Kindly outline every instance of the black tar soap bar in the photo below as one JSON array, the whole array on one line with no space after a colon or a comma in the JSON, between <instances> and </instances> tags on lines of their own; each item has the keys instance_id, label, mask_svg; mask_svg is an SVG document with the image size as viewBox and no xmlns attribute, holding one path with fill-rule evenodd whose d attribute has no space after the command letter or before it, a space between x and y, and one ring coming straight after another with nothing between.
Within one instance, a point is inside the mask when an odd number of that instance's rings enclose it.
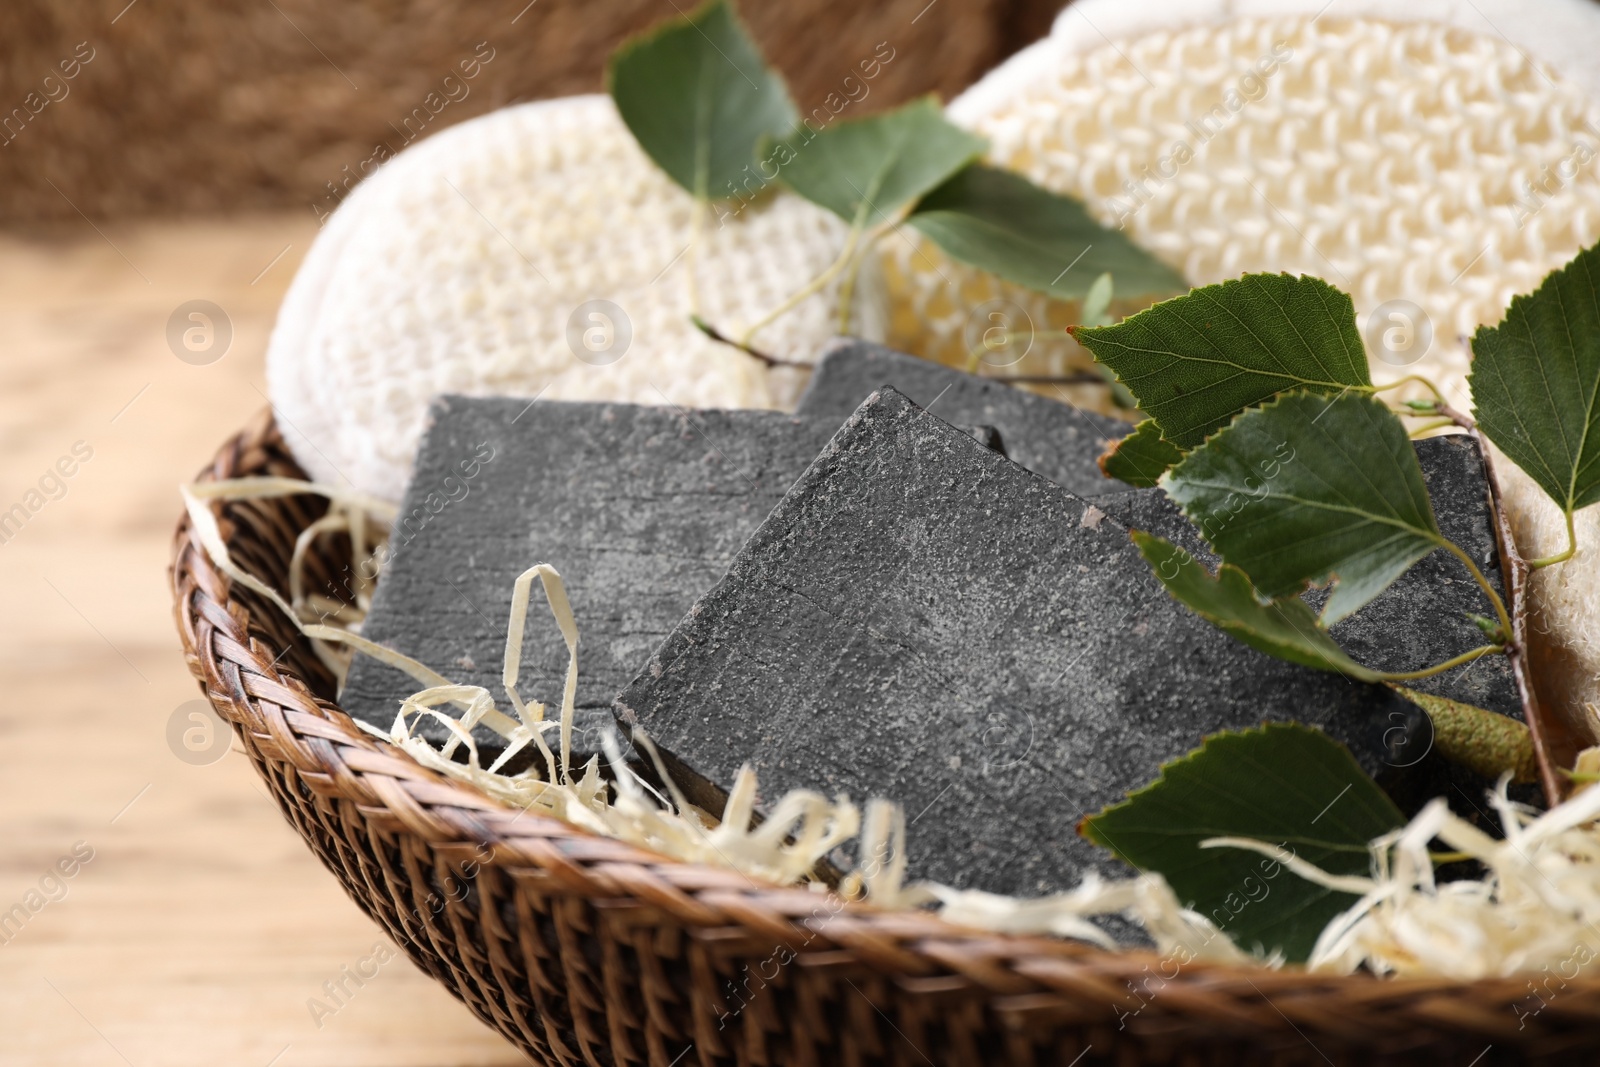
<instances>
[{"instance_id":1,"label":"black tar soap bar","mask_svg":"<svg viewBox=\"0 0 1600 1067\"><path fill-rule=\"evenodd\" d=\"M1170 597L1131 543L1126 529L1088 501L988 450L887 388L862 405L743 548L724 579L700 599L617 703L620 721L643 727L670 756L669 767L696 802L716 811L741 763L756 769L765 805L794 788L896 800L907 813L911 874L969 888L1028 895L1074 886L1087 867L1126 872L1116 860L1076 836L1076 821L1156 778L1161 763L1193 750L1211 732L1291 719L1318 725L1348 744L1370 771L1381 769L1389 714L1406 705L1387 690L1274 660L1214 629Z\"/></svg>"},{"instance_id":2,"label":"black tar soap bar","mask_svg":"<svg viewBox=\"0 0 1600 1067\"><path fill-rule=\"evenodd\" d=\"M1337 624L1331 633L1358 662L1382 671L1405 672L1427 667L1485 643L1484 635L1471 620L1471 614L1493 616L1493 609L1465 567L1451 554L1439 550L1424 558L1361 611ZM1492 586L1503 596L1502 574L1482 458L1475 443L1464 434L1419 440L1414 446L1442 533L1472 558ZM1097 498L1095 504L1121 525L1150 532L1181 545L1214 570L1219 562L1175 504L1159 489L1140 489ZM1407 683L1410 687L1521 718L1520 700L1507 658L1488 655L1460 669ZM1319 609L1327 593L1313 590L1306 598Z\"/></svg>"},{"instance_id":3,"label":"black tar soap bar","mask_svg":"<svg viewBox=\"0 0 1600 1067\"><path fill-rule=\"evenodd\" d=\"M851 414L870 393L882 386L889 386L947 422L995 426L1004 442L1006 454L1021 465L1083 496L1129 489L1125 483L1104 477L1095 462L1109 441L1125 437L1134 427L1125 421L1095 413L988 378L973 375L865 341L847 338L834 341L821 357L796 410L801 414L833 416L841 420Z\"/></svg>"},{"instance_id":4,"label":"black tar soap bar","mask_svg":"<svg viewBox=\"0 0 1600 1067\"><path fill-rule=\"evenodd\" d=\"M841 419L759 411L684 411L677 408L446 396L435 402L364 634L413 657L456 682L486 686L507 711L501 676L512 585L519 574L538 562L550 562L564 577L580 634L578 708L577 744L582 758L601 749L599 736L614 698L698 597L722 576L739 548L837 429ZM559 708L567 661L566 648L535 582L523 647L521 695L545 701L552 718ZM388 729L401 700L419 687L406 675L364 657L356 658L340 702L352 716ZM481 725L475 732L485 766L504 749L499 736ZM416 728L436 742L447 737L445 725L424 717Z\"/></svg>"}]
</instances>

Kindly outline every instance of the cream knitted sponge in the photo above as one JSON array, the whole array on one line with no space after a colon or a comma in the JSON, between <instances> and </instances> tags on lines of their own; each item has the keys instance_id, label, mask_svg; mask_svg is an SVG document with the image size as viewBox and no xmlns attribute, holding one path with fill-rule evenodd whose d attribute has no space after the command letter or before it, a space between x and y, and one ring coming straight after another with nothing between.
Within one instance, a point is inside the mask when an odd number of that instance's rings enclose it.
<instances>
[{"instance_id":1,"label":"cream knitted sponge","mask_svg":"<svg viewBox=\"0 0 1600 1067\"><path fill-rule=\"evenodd\" d=\"M1573 160L1575 149L1600 145L1600 110L1579 85L1537 66L1484 23L1482 34L1426 23L1399 24L1338 16L1357 6L1347 0L1319 19L1312 13L1236 19L1115 39L1114 22L1142 25L1138 12L1161 11L1175 21L1207 20L1220 5L1109 4L1084 0L1062 13L1051 36L1019 54L951 104L950 117L991 139L991 158L1057 191L1081 197L1104 223L1118 226L1201 285L1261 270L1314 273L1351 292L1361 318L1389 299L1408 299L1421 306L1433 323L1433 349L1419 366L1463 389L1468 359L1464 338L1600 233L1600 168ZM1040 320L1066 324L1072 311L945 260L930 242L887 243L896 301L893 338L915 351L951 358L967 349L969 310L994 296L1014 300ZM1600 10L1584 4L1591 42L1600 40ZM1524 193L1530 181L1550 186L1534 200ZM1376 362L1380 378L1407 373ZM1252 6L1295 9L1294 2Z\"/></svg>"},{"instance_id":2,"label":"cream knitted sponge","mask_svg":"<svg viewBox=\"0 0 1600 1067\"><path fill-rule=\"evenodd\" d=\"M613 400L698 407L774 407L790 404L804 380L799 370L769 370L749 356L707 339L690 324L687 273L693 266L704 317L725 328L755 321L826 267L843 246L846 227L832 215L786 193L760 200L718 224L716 211L708 213L700 246L689 252L693 201L646 159L606 96L586 96L511 107L451 128L408 149L355 188L319 234L281 308L266 358L271 402L293 450L313 477L397 501L405 484L430 398L444 392ZM834 331L832 290L808 300L758 335L761 347L787 359L810 360ZM881 293L869 279L857 298L859 332L881 334Z\"/></svg>"},{"instance_id":3,"label":"cream knitted sponge","mask_svg":"<svg viewBox=\"0 0 1600 1067\"><path fill-rule=\"evenodd\" d=\"M1080 196L1097 216L1183 270L1193 285L1217 282L1251 270L1317 274L1352 294L1361 323L1386 300L1411 300L1432 320L1432 348L1411 367L1372 359L1375 380L1425 372L1465 410L1471 334L1477 325L1499 321L1508 302L1600 236L1600 79L1591 54L1600 37L1600 5L1561 0L1536 5L1423 3L1403 7L1360 0L1209 2L1179 5L1082 0L1061 14L1050 37L1014 57L950 105L951 118L991 139L991 158L1058 192ZM947 260L927 241L886 244L886 271L895 305L893 342L953 362L972 344L971 309L995 298L1014 302L1040 326L1073 323L1077 308L1044 300ZM1579 553L1570 563L1540 572L1534 589L1548 694L1576 718L1600 696L1600 511L1578 516ZM1502 461L1519 542L1530 555L1556 552L1565 542L1561 519L1533 483ZM1086 358L1073 344L1039 342L1023 368L1052 373ZM1437 22L1391 22L1365 17L1380 7ZM1565 61L1565 75L1532 57Z\"/></svg>"}]
</instances>

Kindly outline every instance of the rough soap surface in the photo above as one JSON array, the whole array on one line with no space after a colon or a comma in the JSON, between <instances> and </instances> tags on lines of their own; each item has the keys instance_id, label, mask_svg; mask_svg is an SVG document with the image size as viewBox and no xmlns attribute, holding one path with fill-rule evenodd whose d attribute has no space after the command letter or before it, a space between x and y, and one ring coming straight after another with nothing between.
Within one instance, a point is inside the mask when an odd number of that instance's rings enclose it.
<instances>
[{"instance_id":1,"label":"rough soap surface","mask_svg":"<svg viewBox=\"0 0 1600 1067\"><path fill-rule=\"evenodd\" d=\"M910 827L911 874L965 887L1028 895L1072 886L1088 866L1114 871L1121 865L1075 835L1076 820L1153 779L1160 764L1194 749L1208 733L1290 718L1322 726L1348 743L1371 772L1384 770L1384 735L1405 705L1385 690L1273 660L1232 640L1172 600L1135 550L1124 527L1072 493L991 452L889 389L863 405L747 543L725 578L701 599L617 703L621 720L644 727L673 757L674 773L713 806L743 762L756 768L766 804L792 788L891 798L904 806Z\"/></svg>"},{"instance_id":2,"label":"rough soap surface","mask_svg":"<svg viewBox=\"0 0 1600 1067\"><path fill-rule=\"evenodd\" d=\"M956 370L867 341L840 338L825 351L797 408L798 413L846 418L877 388L888 385L945 421L995 426L1004 442L1006 454L1025 467L1083 496L1126 490L1125 483L1103 477L1095 462L1109 441L1123 437L1134 428L1125 421L1081 409L994 380Z\"/></svg>"},{"instance_id":3,"label":"rough soap surface","mask_svg":"<svg viewBox=\"0 0 1600 1067\"><path fill-rule=\"evenodd\" d=\"M553 564L565 580L580 632L579 708L604 710L700 594L716 583L744 542L839 426L840 420L761 411L695 411L634 405L446 397L435 402L394 538L395 552L380 581L364 634L430 666L456 682L486 686L506 708L500 679L512 585L519 573L541 561ZM559 708L568 655L536 582L524 644L521 694ZM401 699L418 688L409 677L359 656L340 700L349 714L388 729ZM502 750L495 734L480 726L475 736L489 757ZM429 738L443 739L443 725L426 719L421 728ZM464 478L462 463L476 466L476 475Z\"/></svg>"},{"instance_id":4,"label":"rough soap surface","mask_svg":"<svg viewBox=\"0 0 1600 1067\"><path fill-rule=\"evenodd\" d=\"M1411 671L1437 663L1486 643L1483 635L1468 614L1492 616L1494 611L1465 567L1454 556L1438 549L1418 563L1364 609L1333 627L1333 635L1359 663L1384 671ZM1471 438L1460 435L1421 440L1415 446L1441 532L1470 555L1497 592L1505 595L1481 457ZM1097 498L1094 503L1122 525L1156 534L1183 546L1214 570L1219 561L1207 549L1197 530L1160 489L1145 489ZM1521 704L1507 659L1502 656L1486 656L1463 668L1406 684L1412 687L1521 718ZM1319 607L1326 594L1314 591L1307 596Z\"/></svg>"},{"instance_id":5,"label":"rough soap surface","mask_svg":"<svg viewBox=\"0 0 1600 1067\"><path fill-rule=\"evenodd\" d=\"M294 455L312 476L398 501L407 482L430 400L439 393L544 396L548 399L680 404L687 407L780 408L792 403L802 379L792 367L770 369L693 327L687 273L692 263L706 320L723 324L753 322L819 273L838 255L848 228L831 213L787 192L761 198L704 232L696 256L683 255L693 235L694 200L648 159L606 95L584 95L506 107L418 141L357 186L320 231L279 311L267 356L268 392ZM834 285L761 331L761 347L790 361L807 361L835 330ZM870 263L857 301L857 331L877 337L885 307Z\"/></svg>"}]
</instances>

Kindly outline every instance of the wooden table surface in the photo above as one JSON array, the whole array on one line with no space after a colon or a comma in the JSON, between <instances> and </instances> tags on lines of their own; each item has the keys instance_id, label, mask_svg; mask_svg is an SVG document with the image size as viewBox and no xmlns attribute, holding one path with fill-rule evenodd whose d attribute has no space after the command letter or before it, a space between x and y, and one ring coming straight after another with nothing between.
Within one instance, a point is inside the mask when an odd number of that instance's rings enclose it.
<instances>
[{"instance_id":1,"label":"wooden table surface","mask_svg":"<svg viewBox=\"0 0 1600 1067\"><path fill-rule=\"evenodd\" d=\"M327 982L372 953L382 936L285 824L241 754L199 767L178 759L167 743L168 719L198 692L180 657L165 574L171 533L180 508L176 490L247 417L264 406L263 353L277 305L316 228L309 212L289 216L94 228L87 221L48 235L0 236L0 510L41 505L0 549L0 671L5 697L0 719L0 1064L98 1065L510 1065L527 1061L398 954L333 1014L312 1011ZM211 300L227 313L234 335L226 355L207 366L178 360L166 341L168 318L191 299ZM71 478L43 477L65 456ZM75 467L73 448L93 456Z\"/></svg>"}]
</instances>

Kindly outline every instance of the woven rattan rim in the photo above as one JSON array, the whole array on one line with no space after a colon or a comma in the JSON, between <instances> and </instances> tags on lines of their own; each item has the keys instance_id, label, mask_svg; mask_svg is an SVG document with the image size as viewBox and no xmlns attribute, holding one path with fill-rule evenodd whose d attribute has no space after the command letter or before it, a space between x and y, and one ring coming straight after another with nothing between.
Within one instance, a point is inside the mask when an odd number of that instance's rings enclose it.
<instances>
[{"instance_id":1,"label":"woven rattan rim","mask_svg":"<svg viewBox=\"0 0 1600 1067\"><path fill-rule=\"evenodd\" d=\"M276 611L213 567L185 519L177 527L171 572L176 621L189 667L216 710L230 723L285 816L359 904L417 964L540 1064L766 1064L1189 1063L1518 1062L1600 1048L1600 981L1578 970L1472 983L1344 978L1189 964L1148 953L1109 953L1070 943L967 931L922 914L889 913L751 880L728 870L676 862L533 813L519 813L427 769L396 749L365 734L333 703L333 680ZM296 536L321 510L312 497L215 504L234 559L270 582L282 583ZM303 477L266 411L223 447L201 480L266 474ZM325 553L310 562L325 578L349 563Z\"/></svg>"}]
</instances>

